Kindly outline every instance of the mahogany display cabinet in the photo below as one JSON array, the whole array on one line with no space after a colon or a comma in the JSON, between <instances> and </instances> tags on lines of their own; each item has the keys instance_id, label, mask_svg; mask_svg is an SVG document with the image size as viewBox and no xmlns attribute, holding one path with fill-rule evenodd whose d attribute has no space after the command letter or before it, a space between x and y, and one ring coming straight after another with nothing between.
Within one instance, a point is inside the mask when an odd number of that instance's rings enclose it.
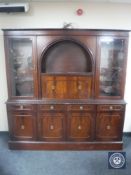
<instances>
[{"instance_id":1,"label":"mahogany display cabinet","mask_svg":"<svg viewBox=\"0 0 131 175\"><path fill-rule=\"evenodd\" d=\"M122 149L123 144L122 137L124 121L125 111L124 91L126 71L126 65L128 45L128 38L129 32L121 30L98 30L76 29L4 29L6 64L8 87L8 95L7 108L9 128L10 137L9 144L9 149L52 150L111 150Z\"/></svg>"}]
</instances>

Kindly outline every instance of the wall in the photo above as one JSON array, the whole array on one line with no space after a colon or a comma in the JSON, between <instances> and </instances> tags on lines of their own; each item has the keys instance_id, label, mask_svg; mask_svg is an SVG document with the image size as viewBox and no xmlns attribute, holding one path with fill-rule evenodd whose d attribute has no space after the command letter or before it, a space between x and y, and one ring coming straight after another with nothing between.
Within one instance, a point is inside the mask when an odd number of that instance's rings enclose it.
<instances>
[{"instance_id":1,"label":"wall","mask_svg":"<svg viewBox=\"0 0 131 175\"><path fill-rule=\"evenodd\" d=\"M131 29L131 5L127 4L115 4L108 3L110 4L100 3L101 4L96 3L76 2L77 3L69 2L56 3L30 3L30 11L26 14L0 14L0 29L5 28L62 28L65 22L73 24L74 28L93 28L114 29ZM0 83L1 81L0 88L0 131L4 131L8 130L6 109L5 106L5 102L7 99L7 86L5 70L4 51L3 34L0 30ZM128 60L127 78L125 98L128 103L126 113L126 118L125 122L124 131L131 131L131 120L130 116L131 112L130 84L131 66L131 60ZM83 8L84 12L83 16L76 16L75 11L79 8ZM131 53L128 54L131 55Z\"/></svg>"}]
</instances>

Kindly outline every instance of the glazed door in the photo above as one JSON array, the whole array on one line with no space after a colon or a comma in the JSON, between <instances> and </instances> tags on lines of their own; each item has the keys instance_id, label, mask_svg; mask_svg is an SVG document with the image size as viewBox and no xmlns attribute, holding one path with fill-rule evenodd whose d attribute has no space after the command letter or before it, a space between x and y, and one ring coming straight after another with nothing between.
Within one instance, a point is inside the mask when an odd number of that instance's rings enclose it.
<instances>
[{"instance_id":1,"label":"glazed door","mask_svg":"<svg viewBox=\"0 0 131 175\"><path fill-rule=\"evenodd\" d=\"M9 92L10 97L13 98L33 98L38 96L37 87L37 78L36 80L37 72L37 63L35 57L36 48L35 47L35 37L28 37L24 36L26 37L10 37L6 38L6 40L5 45L6 43L8 49L6 53L7 63L7 69Z\"/></svg>"},{"instance_id":2,"label":"glazed door","mask_svg":"<svg viewBox=\"0 0 131 175\"><path fill-rule=\"evenodd\" d=\"M120 38L108 36L104 36L106 37L99 37L98 40L98 48L97 52L98 54L97 61L96 80L97 78L96 85L96 96L100 98L122 98L124 93L124 89L125 79L124 81L125 74L126 56L127 58L126 52L127 54L127 39L125 38Z\"/></svg>"}]
</instances>

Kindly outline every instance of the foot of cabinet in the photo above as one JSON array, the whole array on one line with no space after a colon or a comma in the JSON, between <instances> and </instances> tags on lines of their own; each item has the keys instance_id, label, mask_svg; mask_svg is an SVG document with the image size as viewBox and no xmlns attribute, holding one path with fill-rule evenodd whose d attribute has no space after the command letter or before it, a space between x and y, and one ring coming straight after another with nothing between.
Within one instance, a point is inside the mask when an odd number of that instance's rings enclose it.
<instances>
[{"instance_id":1,"label":"foot of cabinet","mask_svg":"<svg viewBox=\"0 0 131 175\"><path fill-rule=\"evenodd\" d=\"M123 143L122 141L116 142L78 142L80 143L68 142L37 142L19 141L9 141L9 148L13 150L75 150L94 150L121 150L123 147Z\"/></svg>"}]
</instances>

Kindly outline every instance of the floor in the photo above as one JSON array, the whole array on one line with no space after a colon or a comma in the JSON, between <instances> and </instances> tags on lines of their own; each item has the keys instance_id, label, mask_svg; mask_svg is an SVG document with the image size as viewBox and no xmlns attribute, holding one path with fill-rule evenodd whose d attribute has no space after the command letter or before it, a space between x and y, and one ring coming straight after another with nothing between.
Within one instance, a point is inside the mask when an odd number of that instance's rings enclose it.
<instances>
[{"instance_id":1,"label":"floor","mask_svg":"<svg viewBox=\"0 0 131 175\"><path fill-rule=\"evenodd\" d=\"M108 169L108 152L110 151L13 151L8 149L8 144L7 146L8 138L8 133L0 133L0 175L131 175L131 136L124 136L123 141L124 139L124 147L123 151L126 152L127 156L127 165L126 169Z\"/></svg>"}]
</instances>

